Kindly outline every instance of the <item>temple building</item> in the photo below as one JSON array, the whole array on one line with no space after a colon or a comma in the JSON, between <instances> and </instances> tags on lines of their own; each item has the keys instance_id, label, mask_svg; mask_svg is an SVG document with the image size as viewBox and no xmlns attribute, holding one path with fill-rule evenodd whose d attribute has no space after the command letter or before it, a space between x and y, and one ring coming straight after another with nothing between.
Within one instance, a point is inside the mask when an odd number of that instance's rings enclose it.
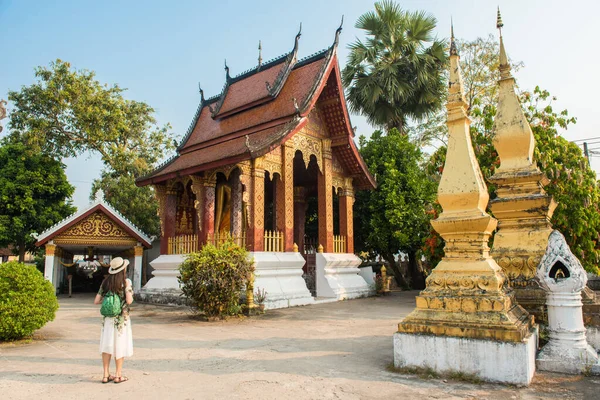
<instances>
[{"instance_id":1,"label":"temple building","mask_svg":"<svg viewBox=\"0 0 600 400\"><path fill-rule=\"evenodd\" d=\"M299 31L291 52L263 64L260 52L257 66L235 77L230 77L229 68L225 63L226 80L222 93L206 100L200 88L201 101L187 133L177 150L177 154L150 174L138 180L138 186L152 185L159 200L161 227L161 256L151 264L158 271L146 286L147 290L176 290L176 268L184 254L195 251L205 244L218 242L229 236L248 249L255 260L257 280L254 286L266 287L273 307L310 303L315 295L328 297L345 298L366 295L370 289L366 281L358 275L358 258L354 256L353 217L354 194L357 190L374 189L375 183L357 149L343 91L337 54L341 25L336 32L333 46L303 59L298 59ZM323 271L339 268L334 277Z\"/></svg>"},{"instance_id":2,"label":"temple building","mask_svg":"<svg viewBox=\"0 0 600 400\"><path fill-rule=\"evenodd\" d=\"M38 235L36 246L45 248L45 266L44 277L51 282L57 292L68 285L70 294L71 284L73 280L80 282L86 291L97 291L103 279L108 273L109 264L112 257L120 256L131 261L127 273L133 284L135 290L140 290L142 281L142 261L144 250L152 247L152 240L143 232L124 217L105 200L102 191L98 191L93 201L85 208L76 212Z\"/></svg>"}]
</instances>

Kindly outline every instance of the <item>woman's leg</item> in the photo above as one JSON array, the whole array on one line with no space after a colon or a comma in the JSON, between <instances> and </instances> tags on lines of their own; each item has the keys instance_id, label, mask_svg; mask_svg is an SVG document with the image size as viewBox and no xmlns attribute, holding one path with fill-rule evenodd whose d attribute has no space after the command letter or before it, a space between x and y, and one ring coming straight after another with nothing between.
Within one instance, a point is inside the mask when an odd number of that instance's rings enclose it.
<instances>
[{"instance_id":1,"label":"woman's leg","mask_svg":"<svg viewBox=\"0 0 600 400\"><path fill-rule=\"evenodd\" d=\"M105 377L107 380L110 378L109 367L111 358L111 354L109 353L104 353L103 351L102 355L103 369L104 370L103 375L103 381Z\"/></svg>"},{"instance_id":2,"label":"woman's leg","mask_svg":"<svg viewBox=\"0 0 600 400\"><path fill-rule=\"evenodd\" d=\"M124 357L117 359L115 359L116 369L116 374L115 383L119 383L128 380L128 378L122 376L122 368L124 361Z\"/></svg>"}]
</instances>

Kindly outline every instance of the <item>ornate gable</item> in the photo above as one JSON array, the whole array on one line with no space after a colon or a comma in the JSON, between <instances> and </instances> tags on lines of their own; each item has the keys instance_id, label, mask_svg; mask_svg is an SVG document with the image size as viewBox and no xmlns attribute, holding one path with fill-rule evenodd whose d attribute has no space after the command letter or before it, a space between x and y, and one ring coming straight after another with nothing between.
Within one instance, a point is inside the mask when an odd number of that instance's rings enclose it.
<instances>
[{"instance_id":1,"label":"ornate gable","mask_svg":"<svg viewBox=\"0 0 600 400\"><path fill-rule=\"evenodd\" d=\"M86 218L69 228L54 238L55 244L73 244L94 245L98 246L103 245L134 245L139 241L128 233L119 225L99 209Z\"/></svg>"}]
</instances>

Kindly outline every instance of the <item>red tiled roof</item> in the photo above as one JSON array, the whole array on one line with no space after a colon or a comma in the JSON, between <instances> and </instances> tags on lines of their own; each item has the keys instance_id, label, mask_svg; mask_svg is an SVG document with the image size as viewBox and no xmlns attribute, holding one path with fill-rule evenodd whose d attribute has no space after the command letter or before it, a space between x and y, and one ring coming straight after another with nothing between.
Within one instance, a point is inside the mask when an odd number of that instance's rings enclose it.
<instances>
[{"instance_id":1,"label":"red tiled roof","mask_svg":"<svg viewBox=\"0 0 600 400\"><path fill-rule=\"evenodd\" d=\"M245 79L235 82L229 86L224 102L219 112L216 117L220 117L228 113L244 106L258 102L263 99L269 99L270 95L266 83L272 84L282 70L286 67L286 63L283 63L257 73Z\"/></svg>"},{"instance_id":2,"label":"red tiled roof","mask_svg":"<svg viewBox=\"0 0 600 400\"><path fill-rule=\"evenodd\" d=\"M228 141L216 144L208 148L204 148L182 154L160 171L161 180L167 179L177 176L177 174L189 174L210 168L212 164L226 160L230 160L238 158L242 159L250 159L254 149L258 152L264 149L268 149L282 140L292 129L296 128L301 121L292 120L287 123L282 124L256 132L248 136L248 142L244 136L235 138ZM269 151L263 151L264 154Z\"/></svg>"},{"instance_id":3,"label":"red tiled roof","mask_svg":"<svg viewBox=\"0 0 600 400\"><path fill-rule=\"evenodd\" d=\"M369 173L352 140L353 135L342 89L336 53L338 29L335 45L296 64L295 57L296 47L287 57L278 59L258 72L245 74L240 78L230 78L222 94L225 98L203 101L183 145L179 147L177 156L148 176L139 179L137 184L141 186L164 181L180 175L186 175L212 168L258 157L265 154L288 139L306 123L308 115L318 100L323 104L335 152L354 178L356 187L366 189L375 187L375 182ZM278 83L278 93L269 90L265 82L273 85Z\"/></svg>"},{"instance_id":4,"label":"red tiled roof","mask_svg":"<svg viewBox=\"0 0 600 400\"><path fill-rule=\"evenodd\" d=\"M328 60L324 57L317 61L293 70L280 93L274 100L246 111L238 113L224 119L212 119L209 107L204 107L190 136L179 152L184 153L202 147L206 147L229 139L229 135L235 136L236 132L242 135L250 134L265 124L274 121L288 122L296 112L293 99L296 98L299 105L311 95L310 90L319 78L319 73L325 65Z\"/></svg>"}]
</instances>

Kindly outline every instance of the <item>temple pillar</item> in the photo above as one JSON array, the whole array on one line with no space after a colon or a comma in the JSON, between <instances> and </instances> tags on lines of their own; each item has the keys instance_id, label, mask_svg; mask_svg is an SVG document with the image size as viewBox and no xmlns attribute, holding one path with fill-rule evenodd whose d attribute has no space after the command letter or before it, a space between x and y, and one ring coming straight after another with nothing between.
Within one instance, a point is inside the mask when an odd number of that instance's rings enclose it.
<instances>
[{"instance_id":1,"label":"temple pillar","mask_svg":"<svg viewBox=\"0 0 600 400\"><path fill-rule=\"evenodd\" d=\"M537 330L530 315L516 303L513 293L505 287L506 279L501 269L490 255L488 241L498 222L486 212L489 195L472 146L467 106L462 87L459 58L452 34L450 50L450 73L447 109L448 143L445 166L438 189L438 199L443 211L432 223L433 227L445 240L444 257L427 278L426 287L416 298L416 307L398 326L398 332L394 334L394 363L396 367L429 367L439 372L457 370L486 380L525 385L529 384L534 375L537 343Z\"/></svg>"},{"instance_id":2,"label":"temple pillar","mask_svg":"<svg viewBox=\"0 0 600 400\"><path fill-rule=\"evenodd\" d=\"M333 246L333 213L332 172L332 162L331 139L322 139L323 153L323 171L318 176L318 230L319 244L323 246L323 252L328 253L332 253L334 249Z\"/></svg>"},{"instance_id":3,"label":"temple pillar","mask_svg":"<svg viewBox=\"0 0 600 400\"><path fill-rule=\"evenodd\" d=\"M164 220L164 224L161 224L162 229L162 233L160 247L160 254L168 254L168 238L175 236L177 205L177 192L171 188L167 188L165 194L164 205L162 215Z\"/></svg>"},{"instance_id":4,"label":"temple pillar","mask_svg":"<svg viewBox=\"0 0 600 400\"><path fill-rule=\"evenodd\" d=\"M202 232L203 243L208 243L209 240L214 237L215 221L215 200L216 176L208 179L205 179L203 183L204 187L204 211L202 221L203 219L203 234Z\"/></svg>"},{"instance_id":5,"label":"temple pillar","mask_svg":"<svg viewBox=\"0 0 600 400\"><path fill-rule=\"evenodd\" d=\"M272 179L273 187L273 208L274 229L280 232L285 232L285 199L284 184L280 174L274 174Z\"/></svg>"},{"instance_id":6,"label":"temple pillar","mask_svg":"<svg viewBox=\"0 0 600 400\"><path fill-rule=\"evenodd\" d=\"M154 193L156 198L158 202L158 214L160 221L160 232L161 236L160 245L160 254L166 254L168 246L168 239L166 238L165 231L166 223L167 191L166 185L154 185Z\"/></svg>"},{"instance_id":7,"label":"temple pillar","mask_svg":"<svg viewBox=\"0 0 600 400\"><path fill-rule=\"evenodd\" d=\"M242 201L243 187L240 178L241 171L238 169L230 176L232 191L231 217L232 219L232 237L234 238L235 242L241 245L242 230L243 223L242 219L243 215L243 206Z\"/></svg>"},{"instance_id":8,"label":"temple pillar","mask_svg":"<svg viewBox=\"0 0 600 400\"><path fill-rule=\"evenodd\" d=\"M134 248L134 260L133 283L133 290L138 293L141 288L142 267L142 263L143 251L144 249L142 245L138 243Z\"/></svg>"},{"instance_id":9,"label":"temple pillar","mask_svg":"<svg viewBox=\"0 0 600 400\"><path fill-rule=\"evenodd\" d=\"M307 208L306 195L306 189L303 187L294 187L294 241L298 246L298 251L302 254L304 254L304 244L306 212Z\"/></svg>"},{"instance_id":10,"label":"temple pillar","mask_svg":"<svg viewBox=\"0 0 600 400\"><path fill-rule=\"evenodd\" d=\"M346 253L354 253L353 221L353 214L354 192L352 186L352 178L347 178L345 187L339 196L339 204L340 234L346 238Z\"/></svg>"},{"instance_id":11,"label":"temple pillar","mask_svg":"<svg viewBox=\"0 0 600 400\"><path fill-rule=\"evenodd\" d=\"M248 242L250 251L263 251L264 247L264 208L265 204L264 189L264 184L265 172L263 166L263 158L260 157L253 160L253 164L251 172L251 184L252 188L251 195L251 218Z\"/></svg>"},{"instance_id":12,"label":"temple pillar","mask_svg":"<svg viewBox=\"0 0 600 400\"><path fill-rule=\"evenodd\" d=\"M197 234L198 242L198 249L200 249L203 244L206 243L206 236L204 233L204 228L203 224L204 218L204 205L205 195L204 178L199 176L191 175L190 178L192 182L191 188L195 196L194 207L196 212L197 218L197 225L194 230L194 233Z\"/></svg>"},{"instance_id":13,"label":"temple pillar","mask_svg":"<svg viewBox=\"0 0 600 400\"><path fill-rule=\"evenodd\" d=\"M56 245L50 243L45 245L45 266L44 277L51 282L56 290L56 283L54 280L54 271L55 259Z\"/></svg>"},{"instance_id":14,"label":"temple pillar","mask_svg":"<svg viewBox=\"0 0 600 400\"><path fill-rule=\"evenodd\" d=\"M284 230L284 249L287 253L293 251L294 245L294 164L295 148L292 147L292 143L289 141L284 144L282 149L283 161L282 165L283 183L282 196L284 200L283 224Z\"/></svg>"}]
</instances>

